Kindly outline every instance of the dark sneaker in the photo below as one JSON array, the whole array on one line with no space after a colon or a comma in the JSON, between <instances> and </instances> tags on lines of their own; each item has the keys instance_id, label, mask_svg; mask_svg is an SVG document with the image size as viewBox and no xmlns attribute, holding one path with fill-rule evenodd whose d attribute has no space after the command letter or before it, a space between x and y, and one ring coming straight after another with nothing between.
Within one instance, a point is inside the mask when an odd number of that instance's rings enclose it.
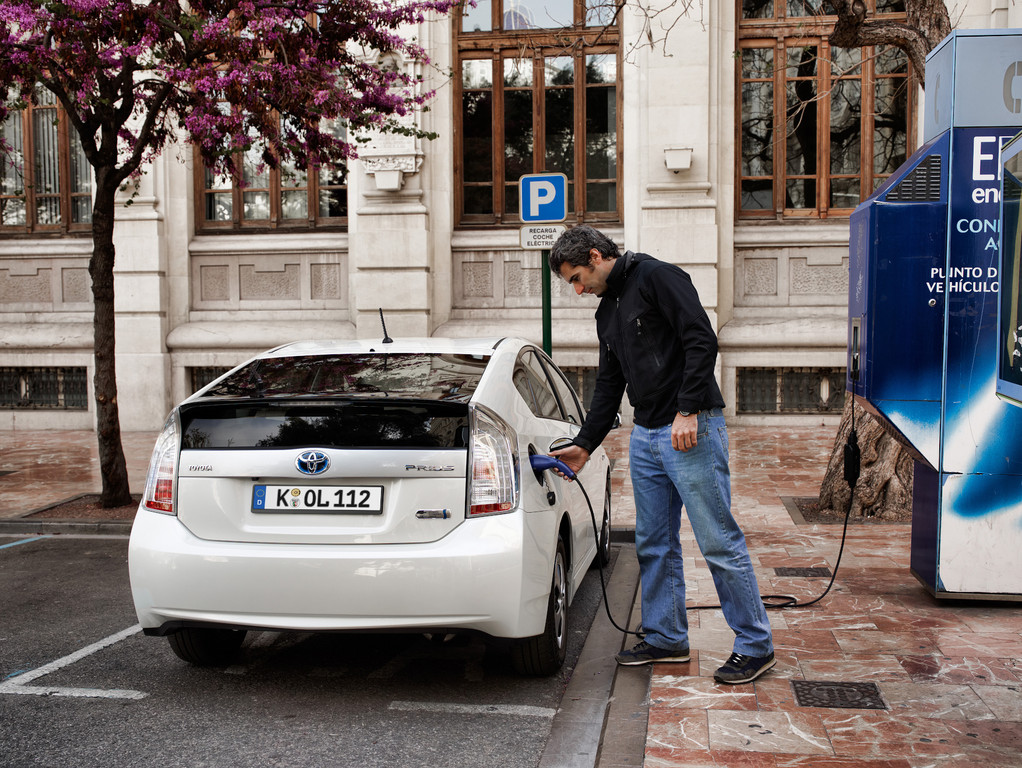
<instances>
[{"instance_id":1,"label":"dark sneaker","mask_svg":"<svg viewBox=\"0 0 1022 768\"><path fill-rule=\"evenodd\" d=\"M715 682L730 684L739 684L751 682L775 665L775 658L772 652L766 657L753 657L733 652L726 663L715 672L714 677Z\"/></svg>"},{"instance_id":2,"label":"dark sneaker","mask_svg":"<svg viewBox=\"0 0 1022 768\"><path fill-rule=\"evenodd\" d=\"M690 661L690 653L688 648L675 651L665 650L651 645L643 640L630 649L622 651L616 655L615 659L619 665L629 666L642 665L654 663L682 663Z\"/></svg>"}]
</instances>

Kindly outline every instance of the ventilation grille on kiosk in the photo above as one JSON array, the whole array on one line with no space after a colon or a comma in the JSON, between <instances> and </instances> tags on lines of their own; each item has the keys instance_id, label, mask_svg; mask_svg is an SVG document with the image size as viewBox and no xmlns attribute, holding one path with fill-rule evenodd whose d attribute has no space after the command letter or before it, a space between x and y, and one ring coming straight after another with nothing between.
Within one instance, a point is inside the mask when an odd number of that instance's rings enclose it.
<instances>
[{"instance_id":1,"label":"ventilation grille on kiosk","mask_svg":"<svg viewBox=\"0 0 1022 768\"><path fill-rule=\"evenodd\" d=\"M940 155L932 155L924 160L915 168L898 184L887 193L885 200L889 202L939 202L941 193L942 159Z\"/></svg>"}]
</instances>

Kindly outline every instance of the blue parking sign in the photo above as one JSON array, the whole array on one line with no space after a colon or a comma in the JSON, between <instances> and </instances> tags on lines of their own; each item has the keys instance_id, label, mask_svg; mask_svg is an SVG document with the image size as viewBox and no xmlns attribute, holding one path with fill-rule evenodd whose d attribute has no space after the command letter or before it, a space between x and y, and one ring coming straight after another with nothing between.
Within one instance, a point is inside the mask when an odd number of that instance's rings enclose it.
<instances>
[{"instance_id":1,"label":"blue parking sign","mask_svg":"<svg viewBox=\"0 0 1022 768\"><path fill-rule=\"evenodd\" d=\"M522 222L534 223L560 222L566 220L568 200L566 176L561 173L526 174L519 178L519 214Z\"/></svg>"}]
</instances>

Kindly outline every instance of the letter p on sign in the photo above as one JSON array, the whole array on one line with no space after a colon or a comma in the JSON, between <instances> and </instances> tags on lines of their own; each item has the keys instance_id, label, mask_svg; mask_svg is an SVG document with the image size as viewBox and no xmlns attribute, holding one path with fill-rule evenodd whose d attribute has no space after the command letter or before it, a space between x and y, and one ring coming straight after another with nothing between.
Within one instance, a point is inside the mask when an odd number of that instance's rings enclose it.
<instances>
[{"instance_id":1,"label":"letter p on sign","mask_svg":"<svg viewBox=\"0 0 1022 768\"><path fill-rule=\"evenodd\" d=\"M565 220L567 213L567 177L560 173L523 175L519 180L519 211L522 222L535 223L560 222Z\"/></svg>"}]
</instances>

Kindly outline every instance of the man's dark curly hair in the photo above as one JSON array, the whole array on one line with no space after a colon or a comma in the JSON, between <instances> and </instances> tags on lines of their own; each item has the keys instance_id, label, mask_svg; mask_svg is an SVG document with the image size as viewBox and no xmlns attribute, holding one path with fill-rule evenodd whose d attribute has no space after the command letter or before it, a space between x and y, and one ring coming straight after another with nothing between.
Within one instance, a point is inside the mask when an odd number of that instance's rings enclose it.
<instances>
[{"instance_id":1,"label":"man's dark curly hair","mask_svg":"<svg viewBox=\"0 0 1022 768\"><path fill-rule=\"evenodd\" d=\"M616 259L621 255L617 245L608 237L598 230L588 225L579 225L568 230L559 237L550 252L549 259L550 270L559 276L561 264L566 263L573 266L588 266L591 260L590 251L594 248L606 259Z\"/></svg>"}]
</instances>

